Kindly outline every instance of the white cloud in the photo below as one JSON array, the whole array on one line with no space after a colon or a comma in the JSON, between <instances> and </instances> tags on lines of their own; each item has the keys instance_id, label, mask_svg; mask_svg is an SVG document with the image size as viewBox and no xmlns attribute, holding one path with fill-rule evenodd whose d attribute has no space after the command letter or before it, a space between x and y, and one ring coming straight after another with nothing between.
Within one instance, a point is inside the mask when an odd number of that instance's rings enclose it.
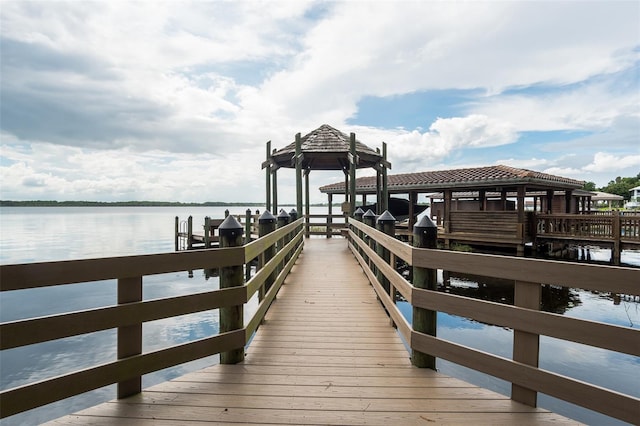
<instances>
[{"instance_id":1,"label":"white cloud","mask_svg":"<svg viewBox=\"0 0 640 426\"><path fill-rule=\"evenodd\" d=\"M3 146L2 155L9 165L0 167L2 178L2 198L18 200L31 199L80 200L96 200L105 199L121 201L142 199L165 201L260 201L264 199L260 159L251 152L242 152L223 158L207 153L196 156L185 154L172 154L161 151L143 153L115 150L90 150L74 147L66 147L47 144L33 143L29 147L20 149ZM243 169L236 165L244 161L249 165Z\"/></svg>"},{"instance_id":2,"label":"white cloud","mask_svg":"<svg viewBox=\"0 0 640 426\"><path fill-rule=\"evenodd\" d=\"M84 197L195 200L242 197L248 201L263 199L261 163L267 139L278 149L292 141L294 133L307 132L326 122L346 132L355 130L362 141L375 146L387 140L395 172L422 169L466 153L469 148L505 146L514 142L522 131L587 130L611 137L623 125L627 137L610 141L636 155L637 125L629 124L640 119L637 79L638 45L637 17L640 10L638 2L312 2L290 1L266 2L33 2L3 2L0 18L2 44L1 61L3 193L23 197L60 194L63 199ZM475 89L486 94L457 115L422 124L428 132L345 125L358 114L357 103L365 96L393 96L436 89ZM603 168L604 160L591 161L591 150L585 163L570 168L592 173ZM556 159L575 147L558 142L551 150ZM516 161L531 161L528 153L501 155ZM475 149L469 158L458 158L458 162L480 162ZM538 158L540 167L558 164L549 158ZM591 146L603 143L595 137L580 141ZM244 182L251 188L248 194L239 190ZM616 85L622 79L628 82L626 87Z\"/></svg>"},{"instance_id":3,"label":"white cloud","mask_svg":"<svg viewBox=\"0 0 640 426\"><path fill-rule=\"evenodd\" d=\"M593 162L584 167L584 171L597 172L610 172L622 169L636 168L640 173L640 154L636 155L629 155L619 156L603 152L597 152L593 158Z\"/></svg>"},{"instance_id":4,"label":"white cloud","mask_svg":"<svg viewBox=\"0 0 640 426\"><path fill-rule=\"evenodd\" d=\"M525 159L520 159L511 158L507 159L500 159L495 161L495 164L500 164L507 165L513 167L519 168L532 169L536 170L542 167L546 167L550 164L550 160L546 159L531 158Z\"/></svg>"},{"instance_id":5,"label":"white cloud","mask_svg":"<svg viewBox=\"0 0 640 426\"><path fill-rule=\"evenodd\" d=\"M423 163L424 161L441 160L455 150L466 148L477 148L498 146L512 143L516 141L518 136L513 127L510 123L490 118L483 115L471 115L466 117L442 118L437 119L425 133L414 131L399 136L389 144L393 152L392 157L405 162L416 162Z\"/></svg>"},{"instance_id":6,"label":"white cloud","mask_svg":"<svg viewBox=\"0 0 640 426\"><path fill-rule=\"evenodd\" d=\"M556 90L510 95L497 96L479 100L470 106L470 110L479 113L502 118L509 121L520 131L588 130L599 130L608 128L617 120L626 117L640 118L640 92L629 87L619 88L613 86L614 81L606 80L604 81L589 81L577 86L560 91Z\"/></svg>"}]
</instances>

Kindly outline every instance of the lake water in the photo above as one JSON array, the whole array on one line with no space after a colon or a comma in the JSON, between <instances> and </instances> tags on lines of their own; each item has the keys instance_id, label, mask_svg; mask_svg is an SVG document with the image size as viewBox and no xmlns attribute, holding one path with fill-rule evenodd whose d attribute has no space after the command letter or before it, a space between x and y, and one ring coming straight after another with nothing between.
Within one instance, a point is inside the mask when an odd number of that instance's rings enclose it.
<instances>
[{"instance_id":1,"label":"lake water","mask_svg":"<svg viewBox=\"0 0 640 426\"><path fill-rule=\"evenodd\" d=\"M169 252L174 250L174 218L193 215L194 231L199 229L205 217L223 218L225 207L39 207L35 208L1 208L0 213L0 263L4 264ZM116 340L115 329L6 351L0 353L0 388L6 389L116 359ZM542 336L540 347L540 366L545 369L640 397L640 359ZM0 294L0 320L4 322L24 318L116 304L116 281L100 282L12 292ZM598 294L575 289L564 292L547 288L543 295L547 309L570 316L636 328L640 326L640 304L632 300L614 300L609 294ZM510 358L513 335L511 330L439 313L437 334L442 338ZM218 329L217 310L148 323L143 326L144 352L216 334ZM218 287L217 277L210 277L201 270L190 275L186 272L145 277L143 292L145 299L205 291ZM5 419L2 423L7 425L39 423L115 398L115 385L98 390ZM440 270L439 277L442 291L479 297L507 303L512 292L510 283L476 277L443 274ZM508 395L510 384L439 359L437 366L441 372ZM540 394L539 405L588 424L621 424L615 420ZM149 386L217 362L216 356L144 376L143 387ZM623 261L640 265L640 253L623 253ZM592 258L608 259L606 251L592 250ZM400 309L410 319L410 306L399 302ZM248 207L232 207L231 214L243 214ZM315 207L311 213L326 213L326 207ZM255 301L247 305L248 315L255 309Z\"/></svg>"}]
</instances>

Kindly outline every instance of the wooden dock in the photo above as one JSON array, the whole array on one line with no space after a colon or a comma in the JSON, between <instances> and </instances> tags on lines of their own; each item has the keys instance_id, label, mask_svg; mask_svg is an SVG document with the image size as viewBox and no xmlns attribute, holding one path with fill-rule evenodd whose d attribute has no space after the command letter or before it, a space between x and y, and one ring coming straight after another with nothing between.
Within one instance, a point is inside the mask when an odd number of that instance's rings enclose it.
<instances>
[{"instance_id":1,"label":"wooden dock","mask_svg":"<svg viewBox=\"0 0 640 426\"><path fill-rule=\"evenodd\" d=\"M113 425L118 424L143 424L176 425L209 423L276 424L462 424L578 424L571 420L550 412L515 402L510 398L427 369L419 369L411 365L408 351L385 313L365 275L349 250L344 239L306 239L304 250L268 312L266 318L247 348L245 361L235 365L216 365L152 387L132 397L112 401L50 422L56 425L75 424Z\"/></svg>"}]
</instances>

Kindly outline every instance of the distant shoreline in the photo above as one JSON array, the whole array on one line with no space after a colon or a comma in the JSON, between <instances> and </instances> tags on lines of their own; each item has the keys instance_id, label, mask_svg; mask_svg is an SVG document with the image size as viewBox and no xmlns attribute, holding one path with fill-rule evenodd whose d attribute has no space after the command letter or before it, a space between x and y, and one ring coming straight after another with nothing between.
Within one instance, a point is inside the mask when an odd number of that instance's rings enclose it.
<instances>
[{"instance_id":1,"label":"distant shoreline","mask_svg":"<svg viewBox=\"0 0 640 426\"><path fill-rule=\"evenodd\" d=\"M88 201L58 201L42 200L22 201L0 200L0 207L236 207L240 206L253 207L263 207L266 203L244 202L205 202L201 203L189 202L174 202L152 201L126 201L110 202ZM287 203L279 205L284 206L295 206L295 204ZM325 206L328 204L313 204L311 206Z\"/></svg>"}]
</instances>

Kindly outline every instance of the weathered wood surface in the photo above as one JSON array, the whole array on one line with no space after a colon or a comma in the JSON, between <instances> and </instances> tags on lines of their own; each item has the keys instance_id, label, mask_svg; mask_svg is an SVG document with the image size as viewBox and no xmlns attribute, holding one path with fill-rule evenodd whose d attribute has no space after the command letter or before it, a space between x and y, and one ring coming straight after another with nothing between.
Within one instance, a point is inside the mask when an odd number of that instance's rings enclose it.
<instances>
[{"instance_id":1,"label":"weathered wood surface","mask_svg":"<svg viewBox=\"0 0 640 426\"><path fill-rule=\"evenodd\" d=\"M412 367L407 350L388 320L364 274L355 261L343 239L312 239L306 241L304 251L247 350L245 362L234 365L216 365L152 387L135 396L106 403L54 421L53 424L94 424L98 425L139 424L177 425L203 423L284 424L427 424L431 423L516 424L576 424L570 420L555 414L514 402L507 397L443 375L431 370Z\"/></svg>"}]
</instances>

